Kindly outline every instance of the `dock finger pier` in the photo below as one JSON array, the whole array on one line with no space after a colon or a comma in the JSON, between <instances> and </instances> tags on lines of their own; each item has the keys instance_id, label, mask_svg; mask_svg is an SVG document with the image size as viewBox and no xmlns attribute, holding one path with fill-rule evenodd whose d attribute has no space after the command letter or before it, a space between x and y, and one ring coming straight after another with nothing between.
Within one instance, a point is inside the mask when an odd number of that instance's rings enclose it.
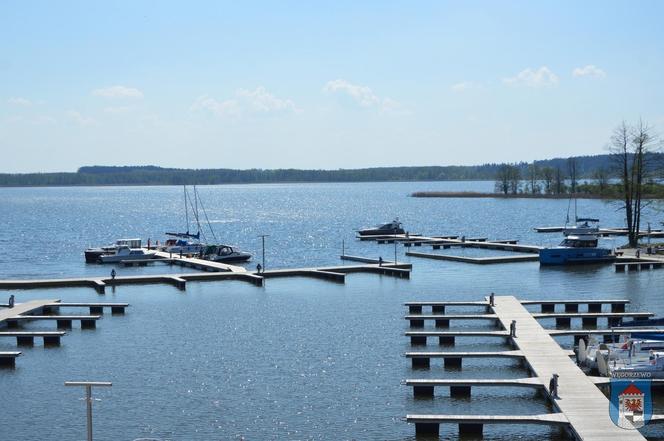
<instances>
[{"instance_id":1,"label":"dock finger pier","mask_svg":"<svg viewBox=\"0 0 664 441\"><path fill-rule=\"evenodd\" d=\"M474 358L507 358L521 361L530 375L524 378L508 379L480 379L412 378L402 381L419 398L433 398L436 388L449 388L451 397L470 397L474 388L493 387L533 388L540 391L552 405L554 412L534 415L503 415L498 407L496 414L478 415L458 414L407 414L404 420L414 425L416 435L439 436L441 428L458 427L459 435L483 436L485 426L498 424L517 425L532 424L558 427L567 432L571 439L590 441L627 441L646 440L639 431L620 428L611 421L609 414L609 400L599 387L609 384L609 379L587 376L575 363L572 352L561 347L553 337L574 336L575 341L590 333L604 335L606 342L615 335L610 327L623 317L632 317L636 320L649 317L649 313L625 312L626 300L565 300L521 301L513 296L495 296L492 305L489 300L470 302L408 302L406 319L411 329L405 333L414 349L404 354L412 365L414 371L431 368L432 360L441 359L444 367L460 369L464 363L472 363ZM457 339L467 337L504 339L513 347L510 351L469 352L421 350L421 346L433 343L435 338L440 346L455 346ZM457 320L488 320L496 322L497 330L479 331L450 330L450 324ZM596 329L546 329L539 323L543 319L556 319L556 327L569 327L571 320L581 320L583 326L594 326ZM458 307L478 307L478 314L454 314L447 311ZM552 396L547 387L554 374L558 375L557 396ZM533 312L527 309L527 305L540 305L540 312ZM423 329L426 322L435 323L435 328ZM653 416L651 423L662 421L660 417ZM514 332L510 327L516 322Z\"/></svg>"}]
</instances>

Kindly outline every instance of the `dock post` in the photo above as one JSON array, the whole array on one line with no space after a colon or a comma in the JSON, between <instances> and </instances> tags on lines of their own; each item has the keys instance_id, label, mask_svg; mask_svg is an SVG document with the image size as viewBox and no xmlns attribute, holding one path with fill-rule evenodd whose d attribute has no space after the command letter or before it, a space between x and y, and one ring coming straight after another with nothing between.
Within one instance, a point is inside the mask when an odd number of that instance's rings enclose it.
<instances>
[{"instance_id":1,"label":"dock post","mask_svg":"<svg viewBox=\"0 0 664 441\"><path fill-rule=\"evenodd\" d=\"M0 367L15 368L16 364L15 357L0 357Z\"/></svg>"},{"instance_id":2,"label":"dock post","mask_svg":"<svg viewBox=\"0 0 664 441\"><path fill-rule=\"evenodd\" d=\"M95 329L96 327L96 320L81 320L81 328L84 329Z\"/></svg>"},{"instance_id":3,"label":"dock post","mask_svg":"<svg viewBox=\"0 0 664 441\"><path fill-rule=\"evenodd\" d=\"M55 335L57 336L44 336L43 338L44 346L60 346L60 336Z\"/></svg>"},{"instance_id":4,"label":"dock post","mask_svg":"<svg viewBox=\"0 0 664 441\"><path fill-rule=\"evenodd\" d=\"M471 423L459 423L459 436L464 436L483 437L483 424Z\"/></svg>"},{"instance_id":5,"label":"dock post","mask_svg":"<svg viewBox=\"0 0 664 441\"><path fill-rule=\"evenodd\" d=\"M462 366L462 358L460 357L445 357L444 360L444 367L447 368L461 368Z\"/></svg>"},{"instance_id":6,"label":"dock post","mask_svg":"<svg viewBox=\"0 0 664 441\"><path fill-rule=\"evenodd\" d=\"M410 327L413 328L420 328L424 327L424 320L418 319L411 319L410 322Z\"/></svg>"},{"instance_id":7,"label":"dock post","mask_svg":"<svg viewBox=\"0 0 664 441\"><path fill-rule=\"evenodd\" d=\"M571 318L567 317L559 317L557 318L556 319L556 327L570 327L571 325Z\"/></svg>"},{"instance_id":8,"label":"dock post","mask_svg":"<svg viewBox=\"0 0 664 441\"><path fill-rule=\"evenodd\" d=\"M439 437L439 423L416 423L415 428L416 436L426 436Z\"/></svg>"},{"instance_id":9,"label":"dock post","mask_svg":"<svg viewBox=\"0 0 664 441\"><path fill-rule=\"evenodd\" d=\"M615 271L618 272L625 272L625 265L623 264L617 264L619 263L615 264Z\"/></svg>"},{"instance_id":10,"label":"dock post","mask_svg":"<svg viewBox=\"0 0 664 441\"><path fill-rule=\"evenodd\" d=\"M425 336L411 336L411 345L426 345L427 341L427 337Z\"/></svg>"},{"instance_id":11,"label":"dock post","mask_svg":"<svg viewBox=\"0 0 664 441\"><path fill-rule=\"evenodd\" d=\"M89 310L91 315L96 314L103 314L103 307L101 306L90 306Z\"/></svg>"},{"instance_id":12,"label":"dock post","mask_svg":"<svg viewBox=\"0 0 664 441\"><path fill-rule=\"evenodd\" d=\"M471 398L471 386L450 386L450 396L453 398Z\"/></svg>"},{"instance_id":13,"label":"dock post","mask_svg":"<svg viewBox=\"0 0 664 441\"><path fill-rule=\"evenodd\" d=\"M454 346L455 344L455 337L453 336L439 336L439 345L450 346Z\"/></svg>"},{"instance_id":14,"label":"dock post","mask_svg":"<svg viewBox=\"0 0 664 441\"><path fill-rule=\"evenodd\" d=\"M413 389L413 393L415 398L433 398L434 394L434 386L414 386Z\"/></svg>"},{"instance_id":15,"label":"dock post","mask_svg":"<svg viewBox=\"0 0 664 441\"><path fill-rule=\"evenodd\" d=\"M436 328L449 328L449 319L437 319L436 321L435 319L435 324Z\"/></svg>"},{"instance_id":16,"label":"dock post","mask_svg":"<svg viewBox=\"0 0 664 441\"><path fill-rule=\"evenodd\" d=\"M430 366L430 358L413 357L412 360L412 368L429 368Z\"/></svg>"},{"instance_id":17,"label":"dock post","mask_svg":"<svg viewBox=\"0 0 664 441\"><path fill-rule=\"evenodd\" d=\"M111 309L112 314L117 315L121 315L125 313L125 307L123 306L112 306Z\"/></svg>"},{"instance_id":18,"label":"dock post","mask_svg":"<svg viewBox=\"0 0 664 441\"><path fill-rule=\"evenodd\" d=\"M555 312L555 304L553 303L542 303L541 306L541 312L544 313L551 313Z\"/></svg>"},{"instance_id":19,"label":"dock post","mask_svg":"<svg viewBox=\"0 0 664 441\"><path fill-rule=\"evenodd\" d=\"M17 336L17 346L34 346L34 337L32 336Z\"/></svg>"},{"instance_id":20,"label":"dock post","mask_svg":"<svg viewBox=\"0 0 664 441\"><path fill-rule=\"evenodd\" d=\"M596 303L589 303L588 306L588 312L598 313L602 311L602 304Z\"/></svg>"},{"instance_id":21,"label":"dock post","mask_svg":"<svg viewBox=\"0 0 664 441\"><path fill-rule=\"evenodd\" d=\"M420 305L409 305L409 313L413 314L417 313L421 314L422 312L422 306Z\"/></svg>"},{"instance_id":22,"label":"dock post","mask_svg":"<svg viewBox=\"0 0 664 441\"><path fill-rule=\"evenodd\" d=\"M625 312L625 304L621 303L615 303L611 304L611 312Z\"/></svg>"},{"instance_id":23,"label":"dock post","mask_svg":"<svg viewBox=\"0 0 664 441\"><path fill-rule=\"evenodd\" d=\"M58 328L67 329L71 329L72 327L72 320L62 320L58 319L57 322L57 326Z\"/></svg>"},{"instance_id":24,"label":"dock post","mask_svg":"<svg viewBox=\"0 0 664 441\"><path fill-rule=\"evenodd\" d=\"M579 308L578 304L568 303L566 303L565 306L565 312L578 312Z\"/></svg>"},{"instance_id":25,"label":"dock post","mask_svg":"<svg viewBox=\"0 0 664 441\"><path fill-rule=\"evenodd\" d=\"M582 320L582 326L591 326L596 327L597 325L597 317L583 317Z\"/></svg>"},{"instance_id":26,"label":"dock post","mask_svg":"<svg viewBox=\"0 0 664 441\"><path fill-rule=\"evenodd\" d=\"M433 245L432 248L434 250L439 250L441 246L439 245Z\"/></svg>"},{"instance_id":27,"label":"dock post","mask_svg":"<svg viewBox=\"0 0 664 441\"><path fill-rule=\"evenodd\" d=\"M432 313L435 314L445 314L445 305L432 305Z\"/></svg>"}]
</instances>

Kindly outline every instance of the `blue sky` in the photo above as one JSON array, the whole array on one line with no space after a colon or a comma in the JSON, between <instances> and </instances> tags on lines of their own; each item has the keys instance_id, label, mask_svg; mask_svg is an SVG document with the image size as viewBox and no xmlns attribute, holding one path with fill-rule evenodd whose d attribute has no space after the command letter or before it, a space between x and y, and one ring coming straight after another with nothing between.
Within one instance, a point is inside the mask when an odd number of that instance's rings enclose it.
<instances>
[{"instance_id":1,"label":"blue sky","mask_svg":"<svg viewBox=\"0 0 664 441\"><path fill-rule=\"evenodd\" d=\"M82 165L150 164L198 168L354 168L370 166L471 164L536 159L603 152L612 128L622 120L646 119L660 134L664 126L664 43L663 2L341 2L158 2L54 2L8 1L0 3L0 172L71 171Z\"/></svg>"}]
</instances>

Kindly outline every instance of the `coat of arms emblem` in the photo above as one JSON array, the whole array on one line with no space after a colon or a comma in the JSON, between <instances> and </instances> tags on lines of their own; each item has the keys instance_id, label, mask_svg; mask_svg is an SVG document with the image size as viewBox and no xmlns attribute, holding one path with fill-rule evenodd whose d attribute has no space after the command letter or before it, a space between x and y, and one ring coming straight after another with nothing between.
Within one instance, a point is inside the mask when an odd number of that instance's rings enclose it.
<instances>
[{"instance_id":1,"label":"coat of arms emblem","mask_svg":"<svg viewBox=\"0 0 664 441\"><path fill-rule=\"evenodd\" d=\"M610 416L615 425L625 429L637 429L644 426L649 422L652 415L652 404L650 386L650 380L638 379L640 380L630 380L611 378L611 385Z\"/></svg>"}]
</instances>

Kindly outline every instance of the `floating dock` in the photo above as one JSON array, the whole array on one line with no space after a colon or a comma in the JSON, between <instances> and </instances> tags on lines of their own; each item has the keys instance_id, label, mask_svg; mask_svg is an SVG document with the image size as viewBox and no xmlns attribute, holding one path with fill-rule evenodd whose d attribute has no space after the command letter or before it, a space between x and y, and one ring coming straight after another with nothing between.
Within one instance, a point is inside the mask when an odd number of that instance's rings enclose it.
<instances>
[{"instance_id":1,"label":"floating dock","mask_svg":"<svg viewBox=\"0 0 664 441\"><path fill-rule=\"evenodd\" d=\"M36 331L14 330L19 327L20 323L31 321L56 321L58 328L71 329L73 321L80 321L82 329L92 329L96 327L96 322L100 319L104 308L110 308L114 314L123 314L129 303L63 303L56 299L47 299L45 300L35 300L15 304L13 308L5 307L0 308L0 329L9 329L0 331L0 338L15 338L17 346L34 346L35 338L42 338L44 346L60 346L61 338L67 334L63 331ZM0 352L0 366L15 367L15 360L22 352ZM62 308L90 308L91 315L68 315L52 314Z\"/></svg>"},{"instance_id":2,"label":"floating dock","mask_svg":"<svg viewBox=\"0 0 664 441\"><path fill-rule=\"evenodd\" d=\"M107 286L115 286L135 284L169 284L185 291L187 282L192 281L209 281L232 280L246 281L257 286L264 286L264 279L286 277L310 277L340 283L344 283L347 274L360 272L383 275L408 279L412 270L412 264L387 262L379 263L377 259L362 258L355 256L341 256L342 260L358 261L359 260L374 262L360 265L347 265L311 268L299 268L267 270L259 272L255 271L251 272L242 267L241 270L223 270L229 265L217 266L207 266L205 272L197 273L146 275L107 277L93 277L52 279L0 280L0 289L25 289L79 287L93 287L99 294L104 294ZM185 258L177 259L179 264L185 264L194 268L202 262L208 262L197 259Z\"/></svg>"},{"instance_id":3,"label":"floating dock","mask_svg":"<svg viewBox=\"0 0 664 441\"><path fill-rule=\"evenodd\" d=\"M627 236L629 231L625 228L619 227L621 228L599 228L599 235L604 237L617 236ZM533 229L539 233L555 233L564 231L565 227L561 226L537 227ZM640 231L639 236L641 237L645 237L649 236L653 238L659 238L664 237L664 231L661 229L653 229L650 233L647 231Z\"/></svg>"},{"instance_id":4,"label":"floating dock","mask_svg":"<svg viewBox=\"0 0 664 441\"><path fill-rule=\"evenodd\" d=\"M621 429L610 420L608 400L598 388L598 384L606 384L606 379L599 380L586 376L570 358L570 351L562 349L552 337L563 333L577 333L608 332L604 330L547 330L538 323L538 318L560 315L579 317L600 317L591 314L600 314L604 317L615 318L617 313L588 312L584 313L558 313L550 312L539 314L528 311L525 305L540 305L548 311L554 311L557 304L572 305L578 309L579 304L587 304L595 310L603 304L624 308L625 300L590 301L586 300L560 301L521 301L511 296L495 296L493 306L486 302L411 302L405 303L411 313L425 307L446 308L452 306L478 306L488 309L502 327L502 331L411 331L406 333L414 344L425 344L428 336L438 336L443 344L450 344L450 340L461 336L506 338L515 349L508 351L486 352L411 352L409 358L413 359L413 367L427 367L431 357L450 359L448 367L459 367L461 359L475 357L508 357L522 359L532 375L528 378L512 380L496 379L409 379L404 381L405 385L412 386L415 394L432 397L435 387L449 387L452 396L470 396L472 387L489 386L514 387L530 387L543 390L555 408L556 413L539 415L406 415L406 421L415 424L416 435L439 436L440 424L456 424L460 434L482 435L484 426L494 424L541 424L564 427L575 439L591 441L633 441L646 439L637 431ZM554 373L559 375L557 396L550 396L547 386ZM516 324L516 336L512 337L506 330L514 320ZM436 320L445 320L445 315L421 315ZM477 314L483 317L488 314Z\"/></svg>"},{"instance_id":5,"label":"floating dock","mask_svg":"<svg viewBox=\"0 0 664 441\"><path fill-rule=\"evenodd\" d=\"M536 261L539 261L539 255L525 255L503 256L477 257L472 257L452 255L447 255L430 253L412 252L409 251L405 253L407 256L439 260L455 261L459 262L477 264L489 264L512 263Z\"/></svg>"}]
</instances>

